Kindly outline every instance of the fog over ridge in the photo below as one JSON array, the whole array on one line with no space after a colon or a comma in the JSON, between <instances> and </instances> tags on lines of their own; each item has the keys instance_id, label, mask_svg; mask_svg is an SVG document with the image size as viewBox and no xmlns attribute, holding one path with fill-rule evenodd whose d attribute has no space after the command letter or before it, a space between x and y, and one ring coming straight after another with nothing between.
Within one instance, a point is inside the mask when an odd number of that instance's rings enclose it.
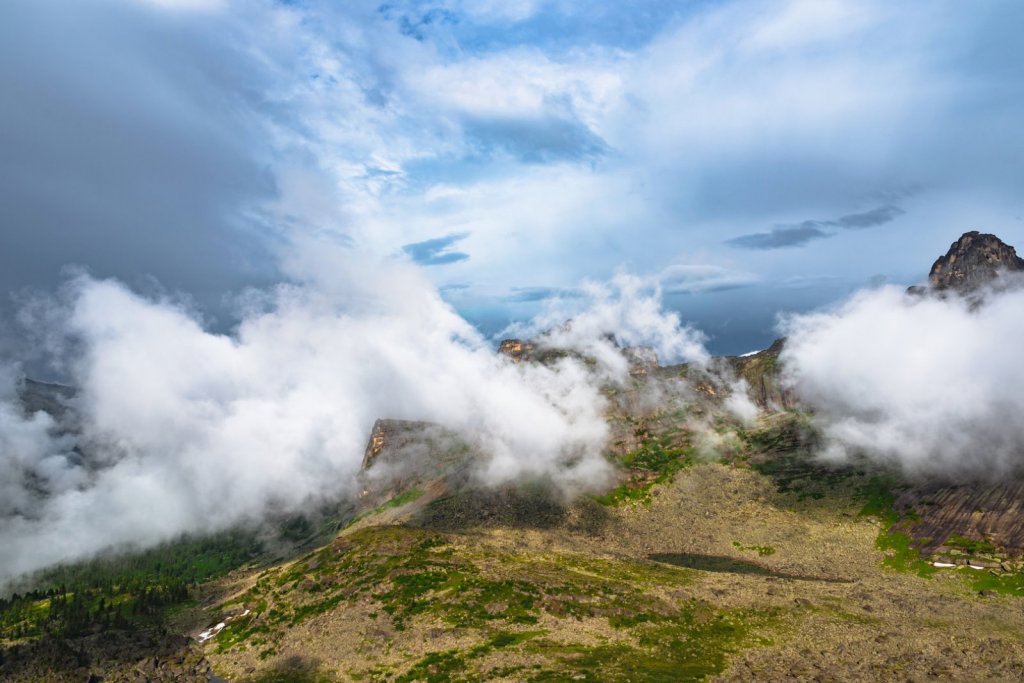
<instances>
[{"instance_id":1,"label":"fog over ridge","mask_svg":"<svg viewBox=\"0 0 1024 683\"><path fill-rule=\"evenodd\" d=\"M257 301L232 335L210 333L180 302L141 296L117 281L77 275L57 298L34 300L36 319L50 321L51 346L66 349L63 361L79 391L72 403L81 422L77 440L90 463L83 467L70 436L58 436L48 414L23 417L11 397L0 406L9 447L1 450L0 486L10 502L0 523L0 580L62 561L84 558L110 546L147 546L187 532L210 532L263 518L268 512L300 511L319 501L351 496L371 425L379 417L427 420L457 431L487 455L477 466L481 484L498 484L522 477L546 477L568 493L596 489L610 482L611 468L603 453L608 432L600 386L628 378L628 366L607 334L620 330L630 341L704 358L697 334L661 310L655 293L639 287L627 276L596 290L579 319L588 324L558 342L600 358L593 368L572 355L551 364L513 363L447 305L414 265L393 261L360 263L342 250L295 257L287 266L305 275L249 298Z\"/></svg>"},{"instance_id":2,"label":"fog over ridge","mask_svg":"<svg viewBox=\"0 0 1024 683\"><path fill-rule=\"evenodd\" d=\"M918 296L894 286L863 290L830 310L789 317L781 324L789 339L780 358L785 381L815 413L814 417L827 439L821 456L840 462L859 455L894 466L913 477L980 478L996 479L1019 471L1024 465L1024 393L1024 360L1016 342L1024 332L1024 287L1011 279L1002 283L1012 285L984 292L981 299L954 294Z\"/></svg>"}]
</instances>

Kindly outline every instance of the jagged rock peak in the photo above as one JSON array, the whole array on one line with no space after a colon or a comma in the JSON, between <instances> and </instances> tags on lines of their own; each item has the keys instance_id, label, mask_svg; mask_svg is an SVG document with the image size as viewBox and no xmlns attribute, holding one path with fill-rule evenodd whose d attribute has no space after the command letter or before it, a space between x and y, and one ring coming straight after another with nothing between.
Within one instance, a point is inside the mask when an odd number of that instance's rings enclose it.
<instances>
[{"instance_id":1,"label":"jagged rock peak","mask_svg":"<svg viewBox=\"0 0 1024 683\"><path fill-rule=\"evenodd\" d=\"M1024 271L1024 259L1019 258L1014 248L1006 244L994 235L972 231L963 234L957 241L953 243L947 253L936 260L929 274L929 285L936 290L951 289L961 292L969 292L992 282L998 275L1000 271Z\"/></svg>"}]
</instances>

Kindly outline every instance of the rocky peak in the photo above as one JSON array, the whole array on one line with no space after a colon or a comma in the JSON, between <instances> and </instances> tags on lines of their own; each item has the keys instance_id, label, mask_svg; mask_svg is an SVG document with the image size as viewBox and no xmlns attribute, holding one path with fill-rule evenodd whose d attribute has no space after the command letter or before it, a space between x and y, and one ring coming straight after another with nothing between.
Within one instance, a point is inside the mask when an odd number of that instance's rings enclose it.
<instances>
[{"instance_id":1,"label":"rocky peak","mask_svg":"<svg viewBox=\"0 0 1024 683\"><path fill-rule=\"evenodd\" d=\"M499 353L508 356L515 362L521 362L524 358L529 359L534 351L535 345L531 342L518 339L505 339L500 342Z\"/></svg>"},{"instance_id":2,"label":"rocky peak","mask_svg":"<svg viewBox=\"0 0 1024 683\"><path fill-rule=\"evenodd\" d=\"M929 274L929 285L936 290L952 289L962 293L971 292L995 280L1001 271L1024 271L1024 259L1018 257L1014 248L1006 244L994 235L972 231L964 234L952 244L948 252L934 263Z\"/></svg>"}]
</instances>

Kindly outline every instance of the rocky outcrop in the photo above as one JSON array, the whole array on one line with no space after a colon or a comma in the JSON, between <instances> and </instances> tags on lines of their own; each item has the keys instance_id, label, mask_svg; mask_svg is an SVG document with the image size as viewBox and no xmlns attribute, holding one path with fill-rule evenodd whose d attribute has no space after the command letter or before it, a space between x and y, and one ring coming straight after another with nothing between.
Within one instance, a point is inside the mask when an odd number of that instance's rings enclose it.
<instances>
[{"instance_id":1,"label":"rocky outcrop","mask_svg":"<svg viewBox=\"0 0 1024 683\"><path fill-rule=\"evenodd\" d=\"M25 377L20 382L17 388L17 395L24 411L28 415L41 411L49 414L59 421L68 413L68 402L75 397L76 392L73 387L57 384L36 381Z\"/></svg>"},{"instance_id":2,"label":"rocky outcrop","mask_svg":"<svg viewBox=\"0 0 1024 683\"><path fill-rule=\"evenodd\" d=\"M785 343L785 338L776 339L767 349L746 356L728 357L727 360L736 375L747 381L749 397L760 407L770 409L789 409L795 407L797 402L792 390L785 388L780 380L779 367L779 358Z\"/></svg>"},{"instance_id":3,"label":"rocky outcrop","mask_svg":"<svg viewBox=\"0 0 1024 683\"><path fill-rule=\"evenodd\" d=\"M440 492L456 482L460 483L468 477L468 468L477 452L454 431L429 422L391 419L378 419L373 426L365 451L359 481L360 493L357 508L363 510L372 508L405 491L428 488Z\"/></svg>"},{"instance_id":4,"label":"rocky outcrop","mask_svg":"<svg viewBox=\"0 0 1024 683\"><path fill-rule=\"evenodd\" d=\"M183 683L207 683L214 679L211 667L201 648L190 639L155 628L142 628L137 630L108 629L100 633L68 639L47 634L0 652L0 680L11 683L79 683L148 683L154 681L171 681Z\"/></svg>"},{"instance_id":5,"label":"rocky outcrop","mask_svg":"<svg viewBox=\"0 0 1024 683\"><path fill-rule=\"evenodd\" d=\"M660 365L658 356L656 351L653 347L647 346L637 346L633 347L623 347L622 352L629 364L629 371L631 376L636 377L644 377L657 369Z\"/></svg>"},{"instance_id":6,"label":"rocky outcrop","mask_svg":"<svg viewBox=\"0 0 1024 683\"><path fill-rule=\"evenodd\" d=\"M957 546L950 539L965 539L990 545L1009 556L1020 557L1024 552L1024 481L992 483L969 483L957 485L923 484L911 487L899 496L896 502L897 509L914 512L910 517L914 520L909 530L914 537L921 540L921 551L927 555L943 552L948 545Z\"/></svg>"},{"instance_id":7,"label":"rocky outcrop","mask_svg":"<svg viewBox=\"0 0 1024 683\"><path fill-rule=\"evenodd\" d=\"M405 455L413 453L410 452L429 448L430 442L434 441L432 436L441 429L439 426L428 422L392 419L377 419L374 424L364 453L362 469L367 470L379 460L393 465Z\"/></svg>"},{"instance_id":8,"label":"rocky outcrop","mask_svg":"<svg viewBox=\"0 0 1024 683\"><path fill-rule=\"evenodd\" d=\"M972 292L993 282L1003 273L1024 271L1024 259L1018 257L1014 248L1006 244L994 235L972 231L964 234L952 244L948 252L936 260L930 271L928 281L931 288L935 290L953 290L963 294Z\"/></svg>"},{"instance_id":9,"label":"rocky outcrop","mask_svg":"<svg viewBox=\"0 0 1024 683\"><path fill-rule=\"evenodd\" d=\"M532 342L525 341L518 339L506 339L500 342L499 349L499 353L510 358L515 362L520 362L524 359L529 359L535 347Z\"/></svg>"}]
</instances>

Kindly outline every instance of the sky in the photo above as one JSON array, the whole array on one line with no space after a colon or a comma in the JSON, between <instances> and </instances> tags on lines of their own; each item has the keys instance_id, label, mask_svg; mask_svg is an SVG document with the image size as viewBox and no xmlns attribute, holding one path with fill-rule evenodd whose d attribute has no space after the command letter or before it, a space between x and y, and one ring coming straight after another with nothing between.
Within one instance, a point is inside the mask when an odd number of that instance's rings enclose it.
<instances>
[{"instance_id":1,"label":"sky","mask_svg":"<svg viewBox=\"0 0 1024 683\"><path fill-rule=\"evenodd\" d=\"M302 278L312 253L350 252L335 267L391 260L414 263L450 305L489 336L533 316L553 299L574 299L589 285L629 272L660 288L665 304L705 333L712 353L741 353L766 346L778 334L778 313L815 310L868 284L920 282L933 261L964 231L978 229L1024 246L1024 135L1024 46L1015 29L1024 24L1024 5L1014 0L906 2L895 0L654 1L523 0L330 2L250 0L8 0L0 5L0 278L6 322L37 291L54 291L76 273L120 280L137 293L185 301L213 329L230 329L249 290Z\"/></svg>"}]
</instances>

